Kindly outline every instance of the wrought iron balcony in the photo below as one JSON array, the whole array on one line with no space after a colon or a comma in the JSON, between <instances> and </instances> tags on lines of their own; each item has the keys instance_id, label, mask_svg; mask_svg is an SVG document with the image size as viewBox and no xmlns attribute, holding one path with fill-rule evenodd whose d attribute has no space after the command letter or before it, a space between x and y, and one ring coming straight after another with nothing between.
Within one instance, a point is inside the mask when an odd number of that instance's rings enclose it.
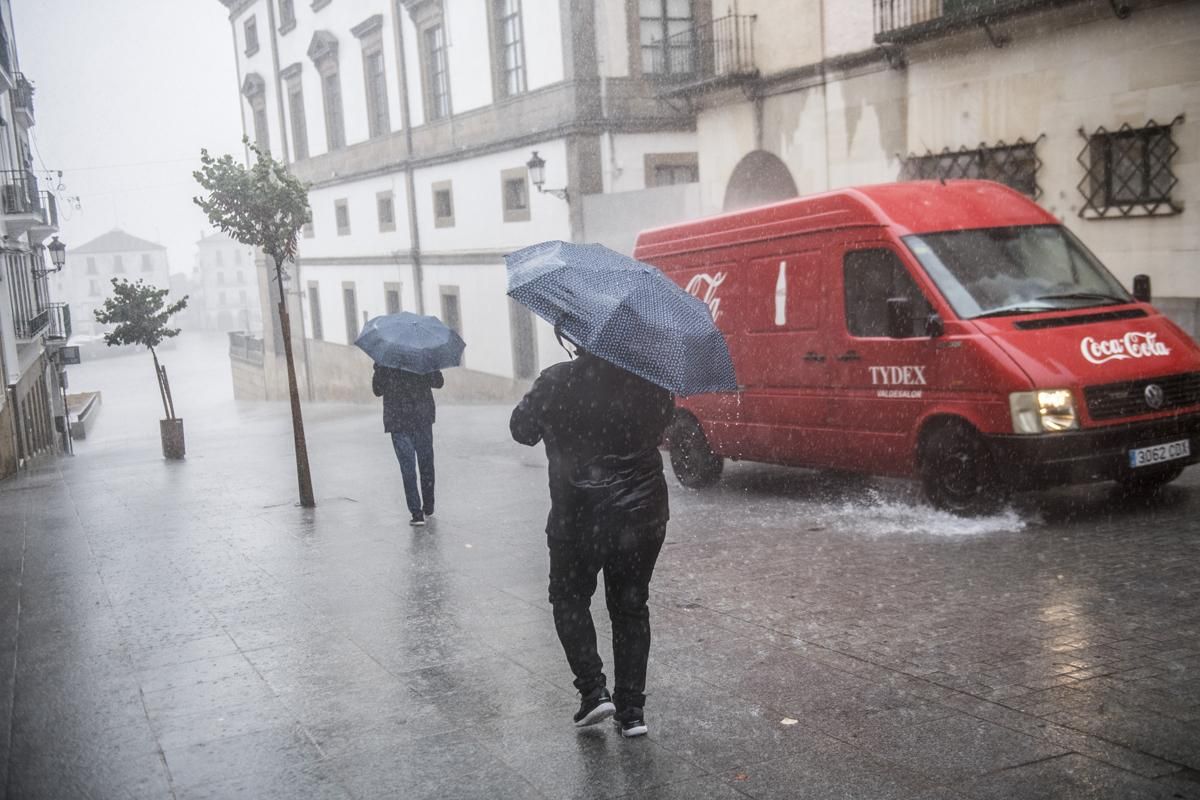
<instances>
[{"instance_id":1,"label":"wrought iron balcony","mask_svg":"<svg viewBox=\"0 0 1200 800\"><path fill-rule=\"evenodd\" d=\"M756 15L731 14L653 42L651 47L648 74L653 77L675 81L675 85L668 88L667 92L695 90L742 79L753 79L759 74L755 61L753 33Z\"/></svg>"},{"instance_id":2,"label":"wrought iron balcony","mask_svg":"<svg viewBox=\"0 0 1200 800\"><path fill-rule=\"evenodd\" d=\"M50 323L50 313L48 301L49 289L46 277L34 275L35 260L33 254L22 252L9 252L4 255L4 263L10 298L14 331L17 339L24 341L32 340L45 331Z\"/></svg>"},{"instance_id":3,"label":"wrought iron balcony","mask_svg":"<svg viewBox=\"0 0 1200 800\"><path fill-rule=\"evenodd\" d=\"M876 43L911 41L942 32L982 24L986 25L1011 14L1053 4L1061 4L1061 0L874 0L874 26Z\"/></svg>"},{"instance_id":4,"label":"wrought iron balcony","mask_svg":"<svg viewBox=\"0 0 1200 800\"><path fill-rule=\"evenodd\" d=\"M6 216L41 215L41 198L36 177L31 170L5 170L0 172L0 210Z\"/></svg>"},{"instance_id":5,"label":"wrought iron balcony","mask_svg":"<svg viewBox=\"0 0 1200 800\"><path fill-rule=\"evenodd\" d=\"M70 338L72 333L72 323L69 304L65 303L50 303L47 308L50 316L47 336L49 340L62 344L67 342Z\"/></svg>"},{"instance_id":6,"label":"wrought iron balcony","mask_svg":"<svg viewBox=\"0 0 1200 800\"><path fill-rule=\"evenodd\" d=\"M35 124L33 103L34 87L21 72L14 74L15 87L13 98L14 113L27 129Z\"/></svg>"}]
</instances>

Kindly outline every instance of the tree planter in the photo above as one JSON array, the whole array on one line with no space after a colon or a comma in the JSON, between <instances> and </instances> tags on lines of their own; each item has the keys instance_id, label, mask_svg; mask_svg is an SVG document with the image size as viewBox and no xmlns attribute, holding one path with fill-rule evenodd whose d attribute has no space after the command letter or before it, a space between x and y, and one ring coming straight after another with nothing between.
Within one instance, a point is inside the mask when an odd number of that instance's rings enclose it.
<instances>
[{"instance_id":1,"label":"tree planter","mask_svg":"<svg viewBox=\"0 0 1200 800\"><path fill-rule=\"evenodd\" d=\"M160 432L163 458L176 460L184 458L186 452L183 422L182 418L160 419Z\"/></svg>"}]
</instances>

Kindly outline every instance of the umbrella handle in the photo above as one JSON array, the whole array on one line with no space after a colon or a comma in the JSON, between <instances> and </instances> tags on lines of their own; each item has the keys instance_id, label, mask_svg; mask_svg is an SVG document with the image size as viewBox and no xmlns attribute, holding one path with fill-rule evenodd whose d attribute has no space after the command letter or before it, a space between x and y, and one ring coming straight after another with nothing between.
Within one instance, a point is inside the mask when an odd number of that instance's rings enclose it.
<instances>
[{"instance_id":1,"label":"umbrella handle","mask_svg":"<svg viewBox=\"0 0 1200 800\"><path fill-rule=\"evenodd\" d=\"M567 337L565 337L562 331L561 326L566 317L562 317L558 321L554 323L553 330L559 345L567 352L569 357L573 360L575 353L568 349L564 343L564 338L567 338L567 341L572 341ZM575 343L571 342L577 347L579 346Z\"/></svg>"}]
</instances>

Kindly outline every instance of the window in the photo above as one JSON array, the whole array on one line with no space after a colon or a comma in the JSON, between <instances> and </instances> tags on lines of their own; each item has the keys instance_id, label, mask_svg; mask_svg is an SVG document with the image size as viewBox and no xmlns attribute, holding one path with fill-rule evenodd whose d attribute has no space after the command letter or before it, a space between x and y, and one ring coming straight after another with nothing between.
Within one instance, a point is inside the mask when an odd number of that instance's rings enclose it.
<instances>
[{"instance_id":1,"label":"window","mask_svg":"<svg viewBox=\"0 0 1200 800\"><path fill-rule=\"evenodd\" d=\"M95 258L89 255L86 259L86 273L89 275L94 275L98 274L98 270Z\"/></svg>"},{"instance_id":2,"label":"window","mask_svg":"<svg viewBox=\"0 0 1200 800\"><path fill-rule=\"evenodd\" d=\"M344 123L339 71L337 39L327 31L315 31L308 49L307 54L316 67L321 77L322 94L326 133L327 150L339 149L345 145Z\"/></svg>"},{"instance_id":3,"label":"window","mask_svg":"<svg viewBox=\"0 0 1200 800\"><path fill-rule=\"evenodd\" d=\"M524 57L521 12L521 0L491 0L493 15L493 72L495 80L496 97L500 98L512 96L526 92L526 81Z\"/></svg>"},{"instance_id":4,"label":"window","mask_svg":"<svg viewBox=\"0 0 1200 800\"><path fill-rule=\"evenodd\" d=\"M307 137L307 126L301 76L301 64L297 62L280 73L285 82L292 140L293 160L297 161L308 157L309 153Z\"/></svg>"},{"instance_id":5,"label":"window","mask_svg":"<svg viewBox=\"0 0 1200 800\"><path fill-rule=\"evenodd\" d=\"M855 337L887 337L888 311L888 300L892 298L906 298L912 302L913 336L925 336L925 327L931 308L897 255L889 249L871 249L848 252L844 259L844 295L847 330Z\"/></svg>"},{"instance_id":6,"label":"window","mask_svg":"<svg viewBox=\"0 0 1200 800\"><path fill-rule=\"evenodd\" d=\"M402 310L401 297L401 285L398 283L385 283L385 313L390 314L394 314L398 313Z\"/></svg>"},{"instance_id":7,"label":"window","mask_svg":"<svg viewBox=\"0 0 1200 800\"><path fill-rule=\"evenodd\" d=\"M503 218L505 222L527 221L531 218L529 203L528 176L526 168L522 167L501 171L503 210Z\"/></svg>"},{"instance_id":8,"label":"window","mask_svg":"<svg viewBox=\"0 0 1200 800\"><path fill-rule=\"evenodd\" d=\"M383 16L377 13L353 28L351 33L361 41L363 57L364 83L366 94L369 137L374 138L390 132L390 128L386 76L382 40Z\"/></svg>"},{"instance_id":9,"label":"window","mask_svg":"<svg viewBox=\"0 0 1200 800\"><path fill-rule=\"evenodd\" d=\"M639 0L639 26L642 73L652 75L686 75L694 72L694 24L691 0Z\"/></svg>"},{"instance_id":10,"label":"window","mask_svg":"<svg viewBox=\"0 0 1200 800\"><path fill-rule=\"evenodd\" d=\"M123 257L120 255L113 255L113 272L119 274L123 274L125 270L123 262Z\"/></svg>"},{"instance_id":11,"label":"window","mask_svg":"<svg viewBox=\"0 0 1200 800\"><path fill-rule=\"evenodd\" d=\"M459 300L459 288L455 286L440 286L441 320L449 328L462 336L462 321Z\"/></svg>"},{"instance_id":12,"label":"window","mask_svg":"<svg viewBox=\"0 0 1200 800\"><path fill-rule=\"evenodd\" d=\"M354 282L343 282L342 289L346 330L346 343L352 345L361 329L359 325L356 290Z\"/></svg>"},{"instance_id":13,"label":"window","mask_svg":"<svg viewBox=\"0 0 1200 800\"><path fill-rule=\"evenodd\" d=\"M257 52L259 48L256 19L252 14L244 23L245 55L250 56Z\"/></svg>"},{"instance_id":14,"label":"window","mask_svg":"<svg viewBox=\"0 0 1200 800\"><path fill-rule=\"evenodd\" d=\"M936 154L929 152L921 156L911 154L905 158L900 175L901 180L981 179L999 182L1036 200L1042 193L1037 181L1037 174L1042 163L1036 153L1036 147L1042 136L1031 142L1027 142L1021 137L1011 146L1002 141L992 146L980 145L972 150L964 147L954 152L947 148Z\"/></svg>"},{"instance_id":15,"label":"window","mask_svg":"<svg viewBox=\"0 0 1200 800\"><path fill-rule=\"evenodd\" d=\"M698 182L699 178L698 157L697 153L660 153L644 155L646 188Z\"/></svg>"},{"instance_id":16,"label":"window","mask_svg":"<svg viewBox=\"0 0 1200 800\"><path fill-rule=\"evenodd\" d=\"M449 116L450 112L449 77L445 35L443 26L439 23L425 29L423 34L424 44L423 48L426 83L426 116L431 121Z\"/></svg>"},{"instance_id":17,"label":"window","mask_svg":"<svg viewBox=\"0 0 1200 800\"><path fill-rule=\"evenodd\" d=\"M296 27L296 22L294 6L294 0L279 0L278 7L279 11L280 25L279 30L281 34L285 34Z\"/></svg>"},{"instance_id":18,"label":"window","mask_svg":"<svg viewBox=\"0 0 1200 800\"><path fill-rule=\"evenodd\" d=\"M432 184L434 217L435 228L454 227L454 211L451 181L440 181Z\"/></svg>"},{"instance_id":19,"label":"window","mask_svg":"<svg viewBox=\"0 0 1200 800\"><path fill-rule=\"evenodd\" d=\"M1102 128L1089 135L1083 134L1088 141L1078 159L1087 171L1078 187L1085 201L1079 215L1090 218L1168 215L1182 213L1182 205L1174 201L1171 194L1178 181L1171 168L1171 162L1179 149L1172 139L1173 126L1183 120L1182 115L1163 126L1152 120L1141 128L1133 128L1127 124L1112 133Z\"/></svg>"},{"instance_id":20,"label":"window","mask_svg":"<svg viewBox=\"0 0 1200 800\"><path fill-rule=\"evenodd\" d=\"M348 211L348 204L347 200L344 199L335 201L335 216L338 236L347 235L350 233L350 221Z\"/></svg>"},{"instance_id":21,"label":"window","mask_svg":"<svg viewBox=\"0 0 1200 800\"><path fill-rule=\"evenodd\" d=\"M250 107L255 143L264 151L269 150L269 129L267 117L265 94L265 83L259 74L253 73L247 75L242 86L242 93Z\"/></svg>"},{"instance_id":22,"label":"window","mask_svg":"<svg viewBox=\"0 0 1200 800\"><path fill-rule=\"evenodd\" d=\"M314 282L310 282L307 287L312 336L313 340L323 340L323 331L319 290L319 285Z\"/></svg>"},{"instance_id":23,"label":"window","mask_svg":"<svg viewBox=\"0 0 1200 800\"><path fill-rule=\"evenodd\" d=\"M377 215L380 232L384 232L395 231L396 227L395 223L394 202L393 192L377 192Z\"/></svg>"},{"instance_id":24,"label":"window","mask_svg":"<svg viewBox=\"0 0 1200 800\"><path fill-rule=\"evenodd\" d=\"M152 272L154 269L153 259L150 253L143 253L141 256L141 272Z\"/></svg>"}]
</instances>

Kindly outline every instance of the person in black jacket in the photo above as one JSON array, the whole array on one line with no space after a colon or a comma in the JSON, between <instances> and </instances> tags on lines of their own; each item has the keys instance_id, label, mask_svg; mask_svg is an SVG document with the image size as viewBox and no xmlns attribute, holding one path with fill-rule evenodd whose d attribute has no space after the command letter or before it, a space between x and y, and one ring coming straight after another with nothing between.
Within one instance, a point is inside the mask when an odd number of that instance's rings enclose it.
<instances>
[{"instance_id":1,"label":"person in black jacket","mask_svg":"<svg viewBox=\"0 0 1200 800\"><path fill-rule=\"evenodd\" d=\"M594 724L614 715L623 736L639 736L648 732L643 715L650 634L648 602L650 578L664 539L669 514L667 491L658 445L674 413L671 393L596 356L581 352L576 359L547 368L512 412L509 431L517 442L531 446L544 441L549 464L550 512L546 530L550 557L549 595L557 632L583 701L574 720L578 727ZM614 693L608 692L589 606L601 569L613 635Z\"/></svg>"},{"instance_id":2,"label":"person in black jacket","mask_svg":"<svg viewBox=\"0 0 1200 800\"><path fill-rule=\"evenodd\" d=\"M436 409L431 390L444 386L444 378L439 370L424 375L376 364L373 376L373 393L383 398L383 421L385 431L391 434L394 449L401 468L406 502L411 515L410 525L421 527L434 512L434 492L435 478L432 428L436 415ZM420 478L418 487L418 469Z\"/></svg>"}]
</instances>

